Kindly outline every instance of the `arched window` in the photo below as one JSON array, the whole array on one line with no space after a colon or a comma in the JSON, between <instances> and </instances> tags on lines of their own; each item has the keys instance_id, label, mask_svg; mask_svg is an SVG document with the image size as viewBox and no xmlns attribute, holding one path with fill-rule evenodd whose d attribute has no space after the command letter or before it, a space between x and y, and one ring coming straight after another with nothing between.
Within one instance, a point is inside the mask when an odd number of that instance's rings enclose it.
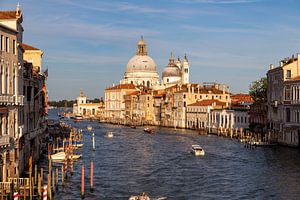
<instances>
[{"instance_id":1,"label":"arched window","mask_svg":"<svg viewBox=\"0 0 300 200\"><path fill-rule=\"evenodd\" d=\"M147 87L150 87L150 81L147 81Z\"/></svg>"}]
</instances>

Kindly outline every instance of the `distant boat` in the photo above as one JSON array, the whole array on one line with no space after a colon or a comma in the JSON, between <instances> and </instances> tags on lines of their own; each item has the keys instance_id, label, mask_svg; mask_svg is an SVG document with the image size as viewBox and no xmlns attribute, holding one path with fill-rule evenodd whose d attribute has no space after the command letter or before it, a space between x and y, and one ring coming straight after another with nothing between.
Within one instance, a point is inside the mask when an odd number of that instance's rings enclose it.
<instances>
[{"instance_id":1,"label":"distant boat","mask_svg":"<svg viewBox=\"0 0 300 200\"><path fill-rule=\"evenodd\" d=\"M113 138L114 137L113 132L108 132L106 135L107 138Z\"/></svg>"},{"instance_id":2,"label":"distant boat","mask_svg":"<svg viewBox=\"0 0 300 200\"><path fill-rule=\"evenodd\" d=\"M155 132L155 130L148 127L146 127L145 129L144 127L144 132L146 132L150 134L154 134Z\"/></svg>"},{"instance_id":3,"label":"distant boat","mask_svg":"<svg viewBox=\"0 0 300 200\"><path fill-rule=\"evenodd\" d=\"M88 124L87 129L88 131L92 131L93 129L93 127L89 125Z\"/></svg>"},{"instance_id":4,"label":"distant boat","mask_svg":"<svg viewBox=\"0 0 300 200\"><path fill-rule=\"evenodd\" d=\"M131 128L136 129L136 126L130 126Z\"/></svg>"},{"instance_id":5,"label":"distant boat","mask_svg":"<svg viewBox=\"0 0 300 200\"><path fill-rule=\"evenodd\" d=\"M192 148L191 153L192 153L196 156L204 156L205 155L205 151L198 145L192 145Z\"/></svg>"}]
</instances>

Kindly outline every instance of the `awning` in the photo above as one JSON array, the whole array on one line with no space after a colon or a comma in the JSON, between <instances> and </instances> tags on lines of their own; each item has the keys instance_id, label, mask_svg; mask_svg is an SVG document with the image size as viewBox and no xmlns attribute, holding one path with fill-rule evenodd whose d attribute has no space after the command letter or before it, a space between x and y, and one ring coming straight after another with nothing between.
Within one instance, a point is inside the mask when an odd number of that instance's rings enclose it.
<instances>
[{"instance_id":1,"label":"awning","mask_svg":"<svg viewBox=\"0 0 300 200\"><path fill-rule=\"evenodd\" d=\"M6 107L0 107L0 114L4 114L8 113L8 108Z\"/></svg>"}]
</instances>

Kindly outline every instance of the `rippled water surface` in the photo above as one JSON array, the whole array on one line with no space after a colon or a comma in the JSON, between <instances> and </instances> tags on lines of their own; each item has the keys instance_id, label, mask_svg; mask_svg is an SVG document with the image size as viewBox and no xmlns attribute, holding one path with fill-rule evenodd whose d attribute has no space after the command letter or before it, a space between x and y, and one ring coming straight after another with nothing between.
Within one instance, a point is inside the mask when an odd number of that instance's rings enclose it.
<instances>
[{"instance_id":1,"label":"rippled water surface","mask_svg":"<svg viewBox=\"0 0 300 200\"><path fill-rule=\"evenodd\" d=\"M152 197L158 197L165 196L169 199L294 199L300 199L300 155L299 150L295 149L279 147L247 149L235 140L214 136L199 136L196 132L184 130L177 130L158 127L156 135L145 134L142 128L133 129L128 127L92 122L82 122L74 125L84 130L84 148L76 152L82 153L83 158L75 163L75 172L73 176L69 177L64 188L55 195L55 199L80 199L81 164L85 164L86 174L89 174L90 160L94 160L94 193L89 192L89 177L86 175L86 189L85 195L86 199L127 199L132 194L138 194L144 191ZM205 149L206 155L202 157L196 157L189 153L192 144L199 144ZM96 151L92 152L91 133L86 130L88 124L93 125L96 143ZM115 134L111 140L104 136L109 130Z\"/></svg>"}]
</instances>

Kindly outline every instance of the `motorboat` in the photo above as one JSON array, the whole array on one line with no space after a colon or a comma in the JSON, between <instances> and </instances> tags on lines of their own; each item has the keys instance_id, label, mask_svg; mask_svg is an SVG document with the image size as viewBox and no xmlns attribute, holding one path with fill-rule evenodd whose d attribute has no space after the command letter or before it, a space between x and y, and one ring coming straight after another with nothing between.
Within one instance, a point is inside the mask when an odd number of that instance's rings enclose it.
<instances>
[{"instance_id":1,"label":"motorboat","mask_svg":"<svg viewBox=\"0 0 300 200\"><path fill-rule=\"evenodd\" d=\"M132 126L134 125L130 126L131 128L136 129L136 126Z\"/></svg>"},{"instance_id":2,"label":"motorboat","mask_svg":"<svg viewBox=\"0 0 300 200\"><path fill-rule=\"evenodd\" d=\"M204 156L205 154L205 152L201 146L197 145L192 145L192 148L191 153L192 153L196 156Z\"/></svg>"},{"instance_id":3,"label":"motorboat","mask_svg":"<svg viewBox=\"0 0 300 200\"><path fill-rule=\"evenodd\" d=\"M155 132L155 130L148 127L146 127L145 129L144 127L144 132L152 134L156 133Z\"/></svg>"},{"instance_id":4,"label":"motorboat","mask_svg":"<svg viewBox=\"0 0 300 200\"><path fill-rule=\"evenodd\" d=\"M130 196L129 200L150 200L150 197L144 192L143 191L140 195L134 196Z\"/></svg>"},{"instance_id":5,"label":"motorboat","mask_svg":"<svg viewBox=\"0 0 300 200\"><path fill-rule=\"evenodd\" d=\"M93 129L93 127L89 125L88 124L87 129L88 131L92 131Z\"/></svg>"},{"instance_id":6,"label":"motorboat","mask_svg":"<svg viewBox=\"0 0 300 200\"><path fill-rule=\"evenodd\" d=\"M51 160L55 162L55 161L57 162L62 161L64 160L66 155L65 156L65 152L61 151L63 152L59 152L51 155ZM73 160L77 160L77 159L81 158L82 155L80 154L73 154L72 158ZM71 159L71 155L68 155L68 159Z\"/></svg>"},{"instance_id":7,"label":"motorboat","mask_svg":"<svg viewBox=\"0 0 300 200\"><path fill-rule=\"evenodd\" d=\"M107 132L106 137L109 138L113 138L114 134L113 136L113 132Z\"/></svg>"},{"instance_id":8,"label":"motorboat","mask_svg":"<svg viewBox=\"0 0 300 200\"><path fill-rule=\"evenodd\" d=\"M273 146L277 144L274 143L260 141L251 141L247 144L254 146Z\"/></svg>"},{"instance_id":9,"label":"motorboat","mask_svg":"<svg viewBox=\"0 0 300 200\"><path fill-rule=\"evenodd\" d=\"M151 198L145 193L143 192L139 195L131 196L130 195L129 200L165 200L168 198L166 197L152 198Z\"/></svg>"}]
</instances>

